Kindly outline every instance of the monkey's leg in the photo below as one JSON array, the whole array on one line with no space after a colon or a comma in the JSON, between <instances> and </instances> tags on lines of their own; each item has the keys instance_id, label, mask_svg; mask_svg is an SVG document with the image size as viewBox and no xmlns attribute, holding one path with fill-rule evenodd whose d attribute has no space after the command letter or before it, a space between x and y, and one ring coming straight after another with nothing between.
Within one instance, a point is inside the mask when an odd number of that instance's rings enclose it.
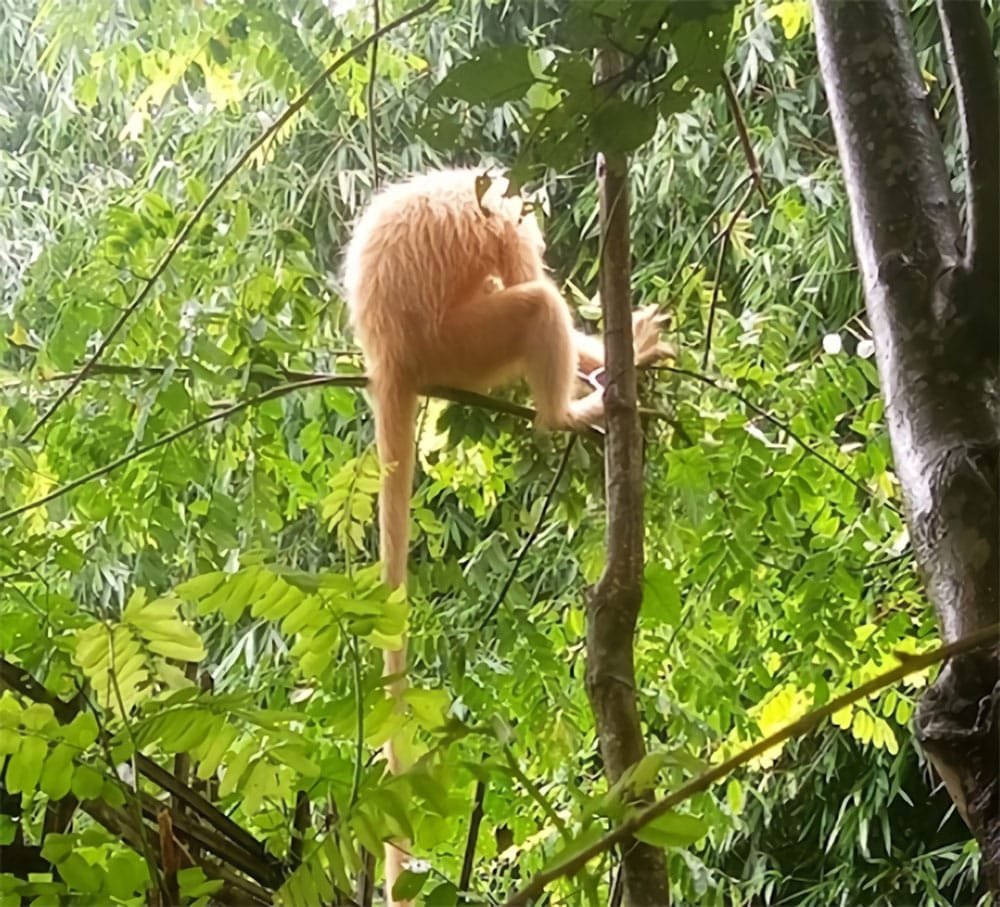
<instances>
[{"instance_id":1,"label":"monkey's leg","mask_svg":"<svg viewBox=\"0 0 1000 907\"><path fill-rule=\"evenodd\" d=\"M442 354L434 365L434 383L477 389L495 382L497 376L508 377L521 373L527 378L534 398L540 425L553 428L582 426L598 420L603 415L603 404L599 394L572 400L577 354L570 314L565 302L553 283L547 280L535 280L486 294L479 294L448 312L441 326Z\"/></svg>"}]
</instances>

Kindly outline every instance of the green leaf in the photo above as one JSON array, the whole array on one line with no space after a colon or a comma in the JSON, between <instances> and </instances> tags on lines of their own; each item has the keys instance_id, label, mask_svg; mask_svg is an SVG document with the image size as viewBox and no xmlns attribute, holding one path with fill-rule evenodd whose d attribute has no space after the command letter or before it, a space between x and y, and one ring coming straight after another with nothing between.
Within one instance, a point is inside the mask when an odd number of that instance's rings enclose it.
<instances>
[{"instance_id":1,"label":"green leaf","mask_svg":"<svg viewBox=\"0 0 1000 907\"><path fill-rule=\"evenodd\" d=\"M462 126L461 121L451 114L440 110L432 109L427 114L417 130L417 135L422 139L434 150L441 152L452 151L459 146L462 135Z\"/></svg>"},{"instance_id":2,"label":"green leaf","mask_svg":"<svg viewBox=\"0 0 1000 907\"><path fill-rule=\"evenodd\" d=\"M688 11L685 4L676 4L683 19L670 29L670 39L677 53L676 69L678 76L685 75L690 85L705 90L712 90L720 81L727 43L732 25L733 14L731 9L707 14L692 3Z\"/></svg>"},{"instance_id":3,"label":"green leaf","mask_svg":"<svg viewBox=\"0 0 1000 907\"><path fill-rule=\"evenodd\" d=\"M655 819L636 832L635 837L654 846L664 848L683 848L689 846L708 833L708 825L702 819L692 815L670 812Z\"/></svg>"},{"instance_id":4,"label":"green leaf","mask_svg":"<svg viewBox=\"0 0 1000 907\"><path fill-rule=\"evenodd\" d=\"M121 851L113 855L108 862L107 883L109 894L121 900L125 900L144 893L148 883L148 868L146 863L140 855L131 851ZM189 870L180 870L178 876L179 880L182 874Z\"/></svg>"},{"instance_id":5,"label":"green leaf","mask_svg":"<svg viewBox=\"0 0 1000 907\"><path fill-rule=\"evenodd\" d=\"M74 770L71 786L74 796L81 800L88 800L97 798L100 794L103 786L103 775L91 766L81 765Z\"/></svg>"},{"instance_id":6,"label":"green leaf","mask_svg":"<svg viewBox=\"0 0 1000 907\"><path fill-rule=\"evenodd\" d=\"M429 872L415 872L407 868L400 875L392 889L392 893L395 898L402 900L411 900L419 894L429 877Z\"/></svg>"},{"instance_id":7,"label":"green leaf","mask_svg":"<svg viewBox=\"0 0 1000 907\"><path fill-rule=\"evenodd\" d=\"M726 800L731 813L736 817L742 813L745 801L745 797L742 785L738 779L731 779L728 783L726 789Z\"/></svg>"},{"instance_id":8,"label":"green leaf","mask_svg":"<svg viewBox=\"0 0 1000 907\"><path fill-rule=\"evenodd\" d=\"M205 658L205 649L197 635L191 628L179 626L177 635L173 638L162 637L148 642L150 650L165 657L181 661L198 663Z\"/></svg>"},{"instance_id":9,"label":"green leaf","mask_svg":"<svg viewBox=\"0 0 1000 907\"><path fill-rule=\"evenodd\" d=\"M470 103L485 103L495 105L524 97L535 80L530 64L529 47L522 45L509 45L500 47L488 48L451 69L434 91L439 97L459 99Z\"/></svg>"},{"instance_id":10,"label":"green leaf","mask_svg":"<svg viewBox=\"0 0 1000 907\"><path fill-rule=\"evenodd\" d=\"M657 123L657 113L654 107L642 106L631 100L612 98L601 105L589 118L590 133L600 151L625 153L632 151L640 146L653 136Z\"/></svg>"},{"instance_id":11,"label":"green leaf","mask_svg":"<svg viewBox=\"0 0 1000 907\"><path fill-rule=\"evenodd\" d=\"M42 846L42 856L49 862L57 865L72 853L77 845L77 840L74 835L50 833L45 836Z\"/></svg>"},{"instance_id":12,"label":"green leaf","mask_svg":"<svg viewBox=\"0 0 1000 907\"><path fill-rule=\"evenodd\" d=\"M579 853L598 841L603 835L603 830L599 824L593 823L577 834L567 843L553 854L544 864L543 870L547 871L558 867L574 858Z\"/></svg>"},{"instance_id":13,"label":"green leaf","mask_svg":"<svg viewBox=\"0 0 1000 907\"><path fill-rule=\"evenodd\" d=\"M186 899L193 899L210 895L220 890L224 883L221 879L208 879L201 866L180 869L177 874L177 878L182 898Z\"/></svg>"},{"instance_id":14,"label":"green leaf","mask_svg":"<svg viewBox=\"0 0 1000 907\"><path fill-rule=\"evenodd\" d=\"M406 691L404 698L411 708L415 717L422 727L429 729L437 728L445 723L450 703L450 698L444 690L426 690L413 688Z\"/></svg>"},{"instance_id":15,"label":"green leaf","mask_svg":"<svg viewBox=\"0 0 1000 907\"><path fill-rule=\"evenodd\" d=\"M10 845L15 839L19 827L19 823L6 814L0 813L0 846Z\"/></svg>"},{"instance_id":16,"label":"green leaf","mask_svg":"<svg viewBox=\"0 0 1000 907\"><path fill-rule=\"evenodd\" d=\"M59 875L71 890L78 893L94 895L100 891L105 875L104 871L98 866L93 866L77 853L72 853L56 866Z\"/></svg>"},{"instance_id":17,"label":"green leaf","mask_svg":"<svg viewBox=\"0 0 1000 907\"><path fill-rule=\"evenodd\" d=\"M675 572L658 563L647 563L644 575L642 608L641 615L657 624L675 627L681 621L681 602L680 591L677 585Z\"/></svg>"},{"instance_id":18,"label":"green leaf","mask_svg":"<svg viewBox=\"0 0 1000 907\"><path fill-rule=\"evenodd\" d=\"M312 778L319 776L320 772L319 766L305 755L300 746L288 744L272 748L268 753L272 758L285 764L296 770L302 776Z\"/></svg>"},{"instance_id":19,"label":"green leaf","mask_svg":"<svg viewBox=\"0 0 1000 907\"><path fill-rule=\"evenodd\" d=\"M39 784L41 790L53 800L60 799L70 792L73 773L73 758L76 750L67 744L59 744L51 751L46 759L41 772Z\"/></svg>"},{"instance_id":20,"label":"green leaf","mask_svg":"<svg viewBox=\"0 0 1000 907\"><path fill-rule=\"evenodd\" d=\"M440 884L427 893L423 902L427 907L457 907L458 903L458 890L456 886L448 881Z\"/></svg>"},{"instance_id":21,"label":"green leaf","mask_svg":"<svg viewBox=\"0 0 1000 907\"><path fill-rule=\"evenodd\" d=\"M196 576L182 583L175 587L175 593L182 598L196 603L218 589L225 579L225 574L217 571Z\"/></svg>"},{"instance_id":22,"label":"green leaf","mask_svg":"<svg viewBox=\"0 0 1000 907\"><path fill-rule=\"evenodd\" d=\"M8 792L30 794L34 792L38 783L47 749L47 742L39 738L27 736L23 738L21 745L17 752L10 757L5 774L5 785Z\"/></svg>"},{"instance_id":23,"label":"green leaf","mask_svg":"<svg viewBox=\"0 0 1000 907\"><path fill-rule=\"evenodd\" d=\"M694 92L688 84L677 83L664 88L659 97L657 108L660 117L666 119L675 114L686 110L690 107L694 97Z\"/></svg>"}]
</instances>

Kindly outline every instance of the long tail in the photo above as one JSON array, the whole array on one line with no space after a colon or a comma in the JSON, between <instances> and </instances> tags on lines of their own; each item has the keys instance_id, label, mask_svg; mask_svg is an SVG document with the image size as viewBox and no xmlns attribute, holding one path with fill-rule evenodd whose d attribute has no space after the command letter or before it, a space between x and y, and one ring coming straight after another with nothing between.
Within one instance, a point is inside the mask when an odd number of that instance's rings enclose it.
<instances>
[{"instance_id":1,"label":"long tail","mask_svg":"<svg viewBox=\"0 0 1000 907\"><path fill-rule=\"evenodd\" d=\"M375 408L376 442L383 471L379 501L379 538L383 580L391 589L405 584L408 558L411 496L414 466L415 428L417 405L416 393L389 386L374 386L373 393ZM396 900L391 896L392 889L403 870L409 847L408 841L392 841L385 846L386 902L389 907L409 907L410 902ZM406 646L404 641L402 649L384 652L384 667L387 675L400 675L389 687L390 694L398 700L405 691ZM384 751L390 773L397 775L402 767L390 741L385 742Z\"/></svg>"}]
</instances>

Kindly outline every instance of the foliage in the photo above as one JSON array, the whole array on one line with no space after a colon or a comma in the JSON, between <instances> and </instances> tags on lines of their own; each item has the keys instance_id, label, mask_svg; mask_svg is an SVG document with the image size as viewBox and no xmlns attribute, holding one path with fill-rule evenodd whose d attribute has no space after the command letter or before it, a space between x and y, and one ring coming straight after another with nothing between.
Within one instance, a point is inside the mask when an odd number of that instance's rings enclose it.
<instances>
[{"instance_id":1,"label":"foliage","mask_svg":"<svg viewBox=\"0 0 1000 907\"><path fill-rule=\"evenodd\" d=\"M8 691L0 700L5 790L21 807L0 817L0 843L36 843L53 868L47 879L0 875L2 901L47 904L67 895L136 904L149 882L146 860L83 812L62 832L43 831L45 806L69 794L127 811L137 800L125 770L139 752L171 767L186 761L194 783L283 865L282 904L314 904L350 887L362 855L391 833L411 835L419 858L402 881L429 904L454 903L477 784L485 790L472 893L491 898L595 836L629 807L630 788L606 790L583 686L583 588L602 568L600 449L576 443L552 507L501 603L497 601L522 540L535 528L564 439L531 435L513 416L430 401L422 416L409 601L375 583L373 505L377 482L366 403L353 388L320 385L254 402L255 397L309 373L359 374L335 271L350 222L377 180L382 179L446 161L504 163L527 185L544 217L551 262L584 320L593 321L597 246L590 157L597 146L635 152L632 175L636 295L670 308L679 363L642 377L647 443L647 578L636 657L651 757L640 769L659 791L878 671L894 652L927 649L935 632L911 565L847 233L847 216L803 3L456 3L381 40L375 82L363 57L350 62L229 183L100 363L29 442L24 437L138 292L191 212L247 145L341 52L370 32L371 6L349 2L82 3L14 7L0 47L0 164L11 177L0 195L7 235L0 249L0 496L11 511L235 401L248 406L0 524L0 651L79 709L71 721ZM647 832L668 848L680 903L960 903L975 897L975 854L940 798L930 799L906 725L922 678L861 705L814 738L788 746ZM406 626L416 675L403 713L388 705L377 650L397 645ZM586 50L611 38L632 62L618 100L604 102L594 90ZM748 164L717 76L731 72L768 198L748 194ZM932 32L920 28L921 60L953 145L952 105ZM605 866L558 889L571 902L608 898ZM414 767L388 781L375 753L391 736ZM204 904L218 883L188 868L180 881L186 901ZM312 807L303 842L293 819L303 797ZM412 5L383 1L383 23ZM729 254L716 255L729 224Z\"/></svg>"}]
</instances>

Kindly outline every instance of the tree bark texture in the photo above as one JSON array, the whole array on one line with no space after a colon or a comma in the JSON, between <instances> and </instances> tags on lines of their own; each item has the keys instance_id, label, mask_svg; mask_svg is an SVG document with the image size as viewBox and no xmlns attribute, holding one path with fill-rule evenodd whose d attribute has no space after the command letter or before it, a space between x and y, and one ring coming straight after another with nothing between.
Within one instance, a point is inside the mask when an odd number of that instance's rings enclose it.
<instances>
[{"instance_id":1,"label":"tree bark texture","mask_svg":"<svg viewBox=\"0 0 1000 907\"><path fill-rule=\"evenodd\" d=\"M606 386L604 396L607 437L605 446L606 532L606 563L603 573L587 598L587 689L594 715L605 771L612 784L646 753L637 706L634 664L634 636L642 595L643 557L643 475L642 440L638 412L632 328L629 216L627 160L623 155L600 156L597 163L600 200L601 259L599 284L604 319ZM664 907L670 902L664 851L632 839L622 850L625 907ZM620 62L616 53L602 50L597 63L597 78L602 81L617 74Z\"/></svg>"},{"instance_id":2,"label":"tree bark texture","mask_svg":"<svg viewBox=\"0 0 1000 907\"><path fill-rule=\"evenodd\" d=\"M821 70L847 186L855 247L861 268L897 475L903 491L907 522L918 566L947 643L998 621L1000 510L997 503L1000 462L1000 386L998 370L997 190L998 154L997 66L983 14L975 0L938 0L965 138L967 227L963 230L901 0L813 0ZM998 808L999 644L951 660L922 698L915 720L916 734L982 849L984 876L992 889L1000 889L1000 812Z\"/></svg>"}]
</instances>

